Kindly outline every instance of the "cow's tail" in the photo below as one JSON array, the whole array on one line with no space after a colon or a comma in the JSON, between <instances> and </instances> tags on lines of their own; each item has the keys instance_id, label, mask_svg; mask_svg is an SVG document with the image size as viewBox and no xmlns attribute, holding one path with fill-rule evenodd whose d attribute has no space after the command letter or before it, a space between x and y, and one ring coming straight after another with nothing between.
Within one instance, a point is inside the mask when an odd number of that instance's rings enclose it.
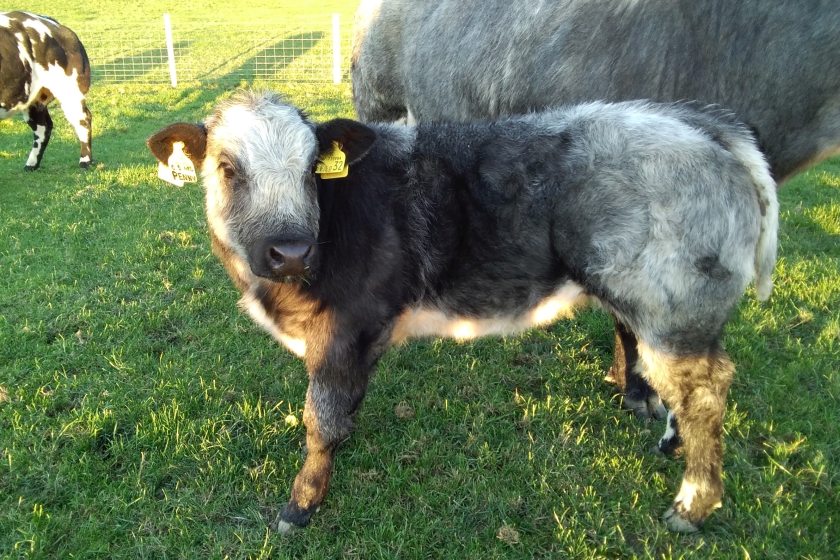
<instances>
[{"instance_id":1,"label":"cow's tail","mask_svg":"<svg viewBox=\"0 0 840 560\"><path fill-rule=\"evenodd\" d=\"M761 211L761 226L755 254L755 277L757 296L759 300L763 301L769 298L773 287L772 273L776 263L779 214L779 209L777 197L777 186L770 172L768 164L751 137L733 141L730 145L730 150L742 163L749 171L756 192L758 204Z\"/></svg>"}]
</instances>

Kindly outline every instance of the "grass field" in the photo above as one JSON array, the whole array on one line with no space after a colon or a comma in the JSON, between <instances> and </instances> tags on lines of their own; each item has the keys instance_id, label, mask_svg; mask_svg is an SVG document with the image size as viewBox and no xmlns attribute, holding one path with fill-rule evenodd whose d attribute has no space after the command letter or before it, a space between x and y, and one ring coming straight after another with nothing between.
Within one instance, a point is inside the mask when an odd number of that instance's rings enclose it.
<instances>
[{"instance_id":1,"label":"grass field","mask_svg":"<svg viewBox=\"0 0 840 560\"><path fill-rule=\"evenodd\" d=\"M758 304L751 290L727 330L726 345L738 367L725 423L725 501L699 535L669 534L658 519L676 492L683 464L651 453L664 425L641 422L619 409L603 376L611 361L612 330L608 319L597 311L518 337L461 344L445 341L417 342L388 352L380 364L353 437L341 447L330 494L309 528L284 538L269 532L266 524L287 499L291 482L302 462L305 368L236 309L237 293L210 252L199 186L172 187L160 182L143 140L170 121L199 121L228 89L205 84L177 89L128 84L94 87L89 99L94 116L94 169L77 170L78 146L58 108L53 111L57 129L40 171L26 175L22 170L32 137L20 118L0 123L0 558L651 558L832 559L840 554L840 160L827 163L792 180L781 192L782 222L775 293L768 304ZM352 115L348 85L274 85L317 119ZM88 5L52 0L37 8L83 30L118 10L122 16L163 10L154 2L131 6L109 0ZM283 1L255 10L260 20L304 9ZM239 10L219 1L205 8L216 20L233 19ZM353 12L352 2L308 3L307 10Z\"/></svg>"}]
</instances>

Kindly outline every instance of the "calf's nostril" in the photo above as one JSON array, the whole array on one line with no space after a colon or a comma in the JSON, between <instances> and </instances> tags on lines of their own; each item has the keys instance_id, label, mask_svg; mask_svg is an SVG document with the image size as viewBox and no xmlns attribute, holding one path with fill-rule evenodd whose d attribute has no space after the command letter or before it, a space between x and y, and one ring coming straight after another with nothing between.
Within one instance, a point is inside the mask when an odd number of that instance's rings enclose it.
<instances>
[{"instance_id":1,"label":"calf's nostril","mask_svg":"<svg viewBox=\"0 0 840 560\"><path fill-rule=\"evenodd\" d=\"M297 276L305 274L308 270L312 256L315 251L312 242L283 241L266 244L263 250L263 264L273 276Z\"/></svg>"},{"instance_id":2,"label":"calf's nostril","mask_svg":"<svg viewBox=\"0 0 840 560\"><path fill-rule=\"evenodd\" d=\"M285 256L281 250L277 246L273 246L268 248L268 259L269 263L273 266L281 266L285 261Z\"/></svg>"}]
</instances>

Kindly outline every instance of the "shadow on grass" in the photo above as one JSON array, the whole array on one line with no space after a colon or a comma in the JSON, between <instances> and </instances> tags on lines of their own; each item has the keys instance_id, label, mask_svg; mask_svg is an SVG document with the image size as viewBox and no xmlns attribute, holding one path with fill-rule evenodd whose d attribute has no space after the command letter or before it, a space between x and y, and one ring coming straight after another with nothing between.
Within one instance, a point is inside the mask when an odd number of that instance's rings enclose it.
<instances>
[{"instance_id":1,"label":"shadow on grass","mask_svg":"<svg viewBox=\"0 0 840 560\"><path fill-rule=\"evenodd\" d=\"M220 62L213 68L196 77L200 80L221 83L236 83L242 81L251 82L255 80L273 79L295 62L299 58L307 54L324 37L324 33L320 31L300 33L286 37L258 51L233 70L218 76L213 76L217 71L237 59L249 53L252 49L245 50Z\"/></svg>"},{"instance_id":2,"label":"shadow on grass","mask_svg":"<svg viewBox=\"0 0 840 560\"><path fill-rule=\"evenodd\" d=\"M92 59L92 75L94 84L106 82L108 83L129 82L143 78L155 73L162 73L165 79L168 74L168 55L166 47L154 47L124 55L114 59L99 63ZM181 53L190 47L193 41L179 41L173 44L176 53Z\"/></svg>"}]
</instances>

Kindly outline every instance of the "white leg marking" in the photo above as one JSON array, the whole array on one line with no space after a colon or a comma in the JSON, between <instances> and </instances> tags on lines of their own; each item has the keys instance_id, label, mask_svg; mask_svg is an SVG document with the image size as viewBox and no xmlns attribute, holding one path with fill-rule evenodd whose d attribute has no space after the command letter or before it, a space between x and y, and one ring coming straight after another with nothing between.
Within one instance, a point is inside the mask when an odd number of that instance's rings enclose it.
<instances>
[{"instance_id":1,"label":"white leg marking","mask_svg":"<svg viewBox=\"0 0 840 560\"><path fill-rule=\"evenodd\" d=\"M690 510L693 500L697 493L698 489L698 485L689 481L684 479L682 482L679 492L675 499L675 503L681 503L686 510Z\"/></svg>"},{"instance_id":2,"label":"white leg marking","mask_svg":"<svg viewBox=\"0 0 840 560\"><path fill-rule=\"evenodd\" d=\"M26 163L27 167L34 167L38 162L38 155L41 150L46 134L46 127L42 125L37 125L34 133L35 139L32 150L31 150Z\"/></svg>"},{"instance_id":3,"label":"white leg marking","mask_svg":"<svg viewBox=\"0 0 840 560\"><path fill-rule=\"evenodd\" d=\"M666 425L666 429L663 435L660 439L658 445L660 449L672 441L677 434L676 429L675 415L674 415L673 411L668 411Z\"/></svg>"}]
</instances>

